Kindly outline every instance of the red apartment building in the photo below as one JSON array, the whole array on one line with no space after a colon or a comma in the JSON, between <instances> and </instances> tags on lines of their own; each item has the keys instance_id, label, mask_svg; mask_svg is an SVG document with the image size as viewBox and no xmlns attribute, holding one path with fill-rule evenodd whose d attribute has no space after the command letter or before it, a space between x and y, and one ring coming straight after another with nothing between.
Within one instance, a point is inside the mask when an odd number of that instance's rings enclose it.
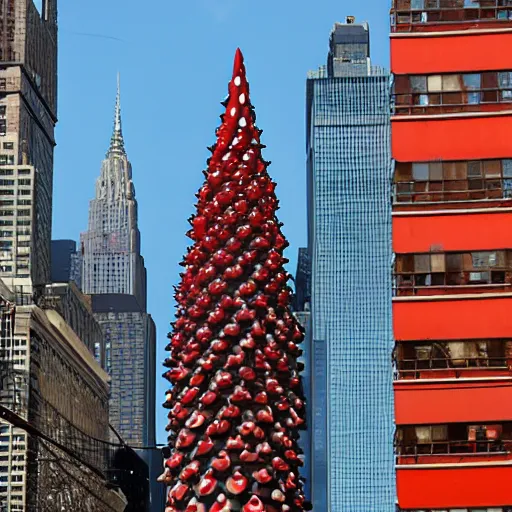
<instances>
[{"instance_id":1,"label":"red apartment building","mask_svg":"<svg viewBox=\"0 0 512 512\"><path fill-rule=\"evenodd\" d=\"M401 511L512 512L512 0L394 0L391 15L391 65L394 76L394 113L392 119L392 150L395 163L393 223L394 267L394 326L396 342L396 380L395 385L397 473L398 500Z\"/></svg>"}]
</instances>

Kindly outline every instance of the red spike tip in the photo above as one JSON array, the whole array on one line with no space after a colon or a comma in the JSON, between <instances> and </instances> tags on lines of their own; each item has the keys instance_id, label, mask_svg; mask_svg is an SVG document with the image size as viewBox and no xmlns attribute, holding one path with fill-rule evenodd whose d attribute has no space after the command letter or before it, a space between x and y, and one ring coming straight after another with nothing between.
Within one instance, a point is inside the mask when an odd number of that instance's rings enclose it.
<instances>
[{"instance_id":1,"label":"red spike tip","mask_svg":"<svg viewBox=\"0 0 512 512\"><path fill-rule=\"evenodd\" d=\"M242 52L238 47L235 54L233 72L233 79L241 74L245 75L244 58Z\"/></svg>"}]
</instances>

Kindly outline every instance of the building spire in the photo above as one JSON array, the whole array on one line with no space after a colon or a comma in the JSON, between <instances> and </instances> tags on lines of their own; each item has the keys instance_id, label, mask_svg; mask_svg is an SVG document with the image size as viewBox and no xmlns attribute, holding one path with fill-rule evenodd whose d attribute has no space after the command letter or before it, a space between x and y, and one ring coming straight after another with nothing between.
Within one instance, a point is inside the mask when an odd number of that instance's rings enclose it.
<instances>
[{"instance_id":1,"label":"building spire","mask_svg":"<svg viewBox=\"0 0 512 512\"><path fill-rule=\"evenodd\" d=\"M125 154L124 143L122 132L121 114L120 93L120 75L118 72L117 77L117 91L115 109L114 127L109 150L107 156L111 154Z\"/></svg>"}]
</instances>

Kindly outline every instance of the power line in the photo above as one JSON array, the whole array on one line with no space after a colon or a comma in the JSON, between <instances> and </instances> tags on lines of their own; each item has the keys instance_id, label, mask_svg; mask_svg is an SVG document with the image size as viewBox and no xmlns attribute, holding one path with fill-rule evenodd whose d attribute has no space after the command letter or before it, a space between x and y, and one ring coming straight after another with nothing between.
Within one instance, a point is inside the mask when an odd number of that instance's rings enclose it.
<instances>
[{"instance_id":1,"label":"power line","mask_svg":"<svg viewBox=\"0 0 512 512\"><path fill-rule=\"evenodd\" d=\"M118 439L120 441L121 445L129 448L133 450L150 450L159 449L168 446L167 444L158 444L147 446L138 446L130 445L126 443L125 442L117 431L112 425L109 425L110 428L115 435Z\"/></svg>"},{"instance_id":2,"label":"power line","mask_svg":"<svg viewBox=\"0 0 512 512\"><path fill-rule=\"evenodd\" d=\"M105 478L101 471L88 462L79 457L75 452L64 445L54 440L42 432L36 427L32 425L15 413L0 404L0 418L14 426L23 430L29 434L44 440L61 450L68 455L78 461L92 471L101 478Z\"/></svg>"},{"instance_id":3,"label":"power line","mask_svg":"<svg viewBox=\"0 0 512 512\"><path fill-rule=\"evenodd\" d=\"M120 42L126 42L123 39L108 35L91 33L88 33L72 31L64 29L61 29L61 32L69 33L69 34L81 36L85 37L89 37L105 39L112 40Z\"/></svg>"},{"instance_id":4,"label":"power line","mask_svg":"<svg viewBox=\"0 0 512 512\"><path fill-rule=\"evenodd\" d=\"M101 496L97 495L95 491L86 485L86 483L80 481L69 471L63 466L61 461L57 454L46 445L44 447L49 453L55 457L54 463L61 469L63 473L77 484L84 488L93 496L103 504L107 506L110 510L115 511L115 509L108 503L103 500Z\"/></svg>"}]
</instances>

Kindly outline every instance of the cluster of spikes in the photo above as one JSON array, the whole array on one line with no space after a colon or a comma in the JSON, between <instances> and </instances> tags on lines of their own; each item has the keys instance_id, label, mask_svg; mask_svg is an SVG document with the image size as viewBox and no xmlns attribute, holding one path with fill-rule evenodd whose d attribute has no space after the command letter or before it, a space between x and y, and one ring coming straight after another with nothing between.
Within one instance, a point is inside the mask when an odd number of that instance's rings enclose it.
<instances>
[{"instance_id":1,"label":"cluster of spikes","mask_svg":"<svg viewBox=\"0 0 512 512\"><path fill-rule=\"evenodd\" d=\"M198 193L197 213L190 220L192 228L187 235L194 241L182 263L181 283L176 289L177 313L167 350L171 352L165 363L168 370L164 375L171 383L164 406L170 410L168 416L169 447L164 450L164 472L160 478L168 487L167 512L297 512L311 509L304 497L299 468L303 463L302 453L298 445L299 431L304 428L305 406L299 374L303 367L296 359L302 354L299 345L303 339L303 331L290 311L291 291L287 285L289 276L284 269L283 250L288 246L276 217L278 202L274 192L275 186L267 172L268 164L261 157L260 131L255 127L255 113L250 101L242 54L237 50L225 111L205 173L205 182Z\"/></svg>"}]
</instances>

